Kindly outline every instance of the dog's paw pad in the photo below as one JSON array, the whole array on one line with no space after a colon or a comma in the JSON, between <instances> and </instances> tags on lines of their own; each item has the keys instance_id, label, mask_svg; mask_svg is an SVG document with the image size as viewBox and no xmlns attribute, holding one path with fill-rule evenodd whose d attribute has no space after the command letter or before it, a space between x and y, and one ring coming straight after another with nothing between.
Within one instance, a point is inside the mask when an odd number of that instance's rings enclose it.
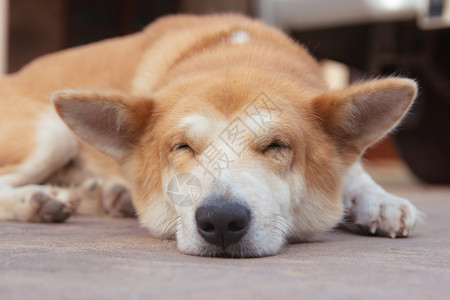
<instances>
[{"instance_id":1,"label":"dog's paw pad","mask_svg":"<svg viewBox=\"0 0 450 300\"><path fill-rule=\"evenodd\" d=\"M71 204L64 203L59 200L52 195L41 191L31 194L30 201L33 208L34 208L30 221L36 222L55 223L60 223L65 221L71 214L73 210L70 205Z\"/></svg>"},{"instance_id":2,"label":"dog's paw pad","mask_svg":"<svg viewBox=\"0 0 450 300\"><path fill-rule=\"evenodd\" d=\"M117 184L110 189L107 194L107 200L105 209L107 213L114 217L136 217L136 212L133 205L131 195L127 188L123 185Z\"/></svg>"}]
</instances>

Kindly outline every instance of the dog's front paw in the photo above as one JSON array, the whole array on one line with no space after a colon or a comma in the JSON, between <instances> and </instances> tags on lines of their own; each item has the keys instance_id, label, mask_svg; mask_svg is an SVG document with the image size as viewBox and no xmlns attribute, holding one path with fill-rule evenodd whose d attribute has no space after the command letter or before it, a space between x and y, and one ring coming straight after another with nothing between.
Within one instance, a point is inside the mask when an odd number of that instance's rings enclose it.
<instances>
[{"instance_id":1,"label":"dog's front paw","mask_svg":"<svg viewBox=\"0 0 450 300\"><path fill-rule=\"evenodd\" d=\"M33 193L29 195L28 199L25 199L29 207L28 214L26 221L33 222L55 223L59 223L63 222L74 212L76 204L68 199L65 199L58 196L67 196L65 195L59 195L62 193L55 191L46 191L42 190Z\"/></svg>"},{"instance_id":2,"label":"dog's front paw","mask_svg":"<svg viewBox=\"0 0 450 300\"><path fill-rule=\"evenodd\" d=\"M388 193L383 190L372 191L374 190L365 191L363 190L357 193L353 193L344 195L344 201L347 212L345 226L350 229L356 231L370 232L372 234L387 236L394 238L400 236L405 237L409 235L415 226L417 221L421 219L422 213L418 210L407 200Z\"/></svg>"},{"instance_id":3,"label":"dog's front paw","mask_svg":"<svg viewBox=\"0 0 450 300\"><path fill-rule=\"evenodd\" d=\"M131 218L136 216L136 212L133 205L131 195L127 188L121 184L117 184L109 188L104 197L103 202L103 207L106 212L110 215L114 217L131 217Z\"/></svg>"},{"instance_id":4,"label":"dog's front paw","mask_svg":"<svg viewBox=\"0 0 450 300\"><path fill-rule=\"evenodd\" d=\"M43 192L37 192L31 196L30 203L32 210L29 221L34 222L58 223L65 221L69 217L71 213L71 209L69 206L55 198L50 195Z\"/></svg>"}]
</instances>

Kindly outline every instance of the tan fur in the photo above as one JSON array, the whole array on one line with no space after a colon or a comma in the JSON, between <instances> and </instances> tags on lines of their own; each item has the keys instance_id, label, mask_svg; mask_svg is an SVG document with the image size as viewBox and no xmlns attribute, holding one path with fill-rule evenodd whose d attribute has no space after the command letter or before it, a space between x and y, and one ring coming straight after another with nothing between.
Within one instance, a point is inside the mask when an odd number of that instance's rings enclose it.
<instances>
[{"instance_id":1,"label":"tan fur","mask_svg":"<svg viewBox=\"0 0 450 300\"><path fill-rule=\"evenodd\" d=\"M330 92L323 78L319 66L303 47L295 43L279 31L252 20L235 15L201 17L181 16L162 18L139 33L53 54L36 60L19 72L2 79L0 83L0 142L11 147L0 147L0 175L14 173L16 167L30 159L35 144L36 126L39 122L39 114L50 106L50 96L54 91L53 100L58 114L80 138L95 148L112 157L115 161L87 145L82 145L68 167L54 170L54 175L46 182L78 188L78 198L99 197L109 208L118 196L108 196L115 185L124 185L130 188L140 221L155 237L176 232L179 247L184 253L214 255L218 250L202 241L195 229L193 218L196 206L181 208L171 202L167 193L168 182L179 173L192 173L200 179L203 195L197 207L213 195L228 199L239 198L252 210L254 223L240 246L232 246L227 252L241 256L258 256L276 253L287 240L306 240L336 225L343 215L342 187L345 174L365 149L380 138L401 119L415 96L415 85L412 81L394 78L370 82L339 91ZM221 146L233 159L233 163L214 180L205 175L198 163L210 145ZM253 130L246 135L252 140L239 155L234 154L218 137L236 120L240 120ZM262 94L280 111L270 124L257 124L248 110ZM209 125L204 128L181 124L187 117ZM82 210L101 210L99 205L85 205ZM246 38L236 43L236 31ZM176 150L179 144L189 145L189 149ZM267 148L275 141L283 147ZM103 185L101 192L96 191L97 184Z\"/></svg>"}]
</instances>

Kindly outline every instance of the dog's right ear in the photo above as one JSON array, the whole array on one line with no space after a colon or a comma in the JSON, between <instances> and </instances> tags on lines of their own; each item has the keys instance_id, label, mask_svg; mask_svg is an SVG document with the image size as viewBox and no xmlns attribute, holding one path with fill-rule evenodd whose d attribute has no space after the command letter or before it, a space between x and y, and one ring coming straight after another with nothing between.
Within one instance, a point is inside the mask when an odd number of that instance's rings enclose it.
<instances>
[{"instance_id":1,"label":"dog's right ear","mask_svg":"<svg viewBox=\"0 0 450 300\"><path fill-rule=\"evenodd\" d=\"M153 101L148 99L134 99L130 96L118 92L110 91L94 91L88 90L82 91L64 90L56 92L52 95L52 100L58 114L63 120L81 139L97 149L114 158L119 161L123 159L130 149L135 144L150 118L153 110Z\"/></svg>"}]
</instances>

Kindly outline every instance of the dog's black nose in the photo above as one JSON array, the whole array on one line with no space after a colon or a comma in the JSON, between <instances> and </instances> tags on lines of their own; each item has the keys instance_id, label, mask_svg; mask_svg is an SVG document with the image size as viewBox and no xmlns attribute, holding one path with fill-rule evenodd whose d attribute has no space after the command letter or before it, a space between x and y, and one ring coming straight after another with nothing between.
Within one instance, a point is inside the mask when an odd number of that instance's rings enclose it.
<instances>
[{"instance_id":1,"label":"dog's black nose","mask_svg":"<svg viewBox=\"0 0 450 300\"><path fill-rule=\"evenodd\" d=\"M216 201L198 207L195 215L198 232L205 240L211 244L219 246L224 249L230 245L238 242L245 234L249 226L250 220L250 210L246 207L238 203L230 203L223 201Z\"/></svg>"}]
</instances>

